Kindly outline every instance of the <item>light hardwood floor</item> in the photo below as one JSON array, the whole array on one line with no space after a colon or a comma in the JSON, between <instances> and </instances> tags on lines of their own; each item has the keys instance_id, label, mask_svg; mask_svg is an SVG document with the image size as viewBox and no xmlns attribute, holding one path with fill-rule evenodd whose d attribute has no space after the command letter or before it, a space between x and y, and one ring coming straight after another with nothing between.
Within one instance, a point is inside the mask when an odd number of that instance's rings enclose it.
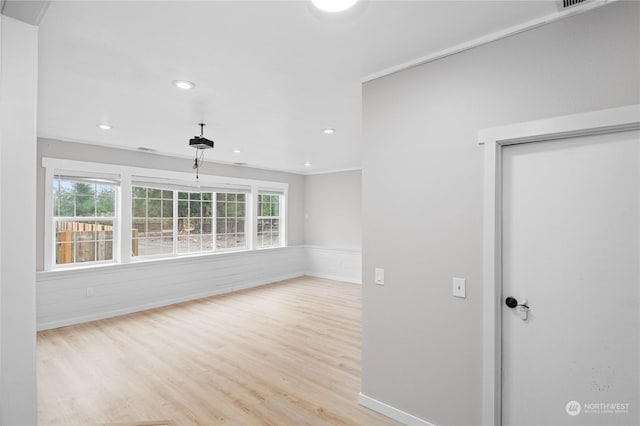
<instances>
[{"instance_id":1,"label":"light hardwood floor","mask_svg":"<svg viewBox=\"0 0 640 426\"><path fill-rule=\"evenodd\" d=\"M397 423L357 404L357 396L360 388L361 286L307 277L302 277L257 288L90 323L40 332L37 348L39 423L43 425L92 425L170 420L181 426L192 425L393 425Z\"/></svg>"}]
</instances>

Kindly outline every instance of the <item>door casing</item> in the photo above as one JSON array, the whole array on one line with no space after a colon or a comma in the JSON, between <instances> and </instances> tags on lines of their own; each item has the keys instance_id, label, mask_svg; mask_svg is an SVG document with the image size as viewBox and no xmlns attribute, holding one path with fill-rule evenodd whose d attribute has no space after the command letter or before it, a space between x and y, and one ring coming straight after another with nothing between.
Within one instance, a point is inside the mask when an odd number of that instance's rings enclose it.
<instances>
[{"instance_id":1,"label":"door casing","mask_svg":"<svg viewBox=\"0 0 640 426\"><path fill-rule=\"evenodd\" d=\"M479 130L479 143L484 146L483 233L483 335L482 422L483 426L501 426L502 398L501 380L502 358L502 336L501 305L502 285L501 279L502 263L502 216L502 169L502 147L516 144L560 140L576 137L636 130L640 130L640 104L623 107L558 117Z\"/></svg>"}]
</instances>

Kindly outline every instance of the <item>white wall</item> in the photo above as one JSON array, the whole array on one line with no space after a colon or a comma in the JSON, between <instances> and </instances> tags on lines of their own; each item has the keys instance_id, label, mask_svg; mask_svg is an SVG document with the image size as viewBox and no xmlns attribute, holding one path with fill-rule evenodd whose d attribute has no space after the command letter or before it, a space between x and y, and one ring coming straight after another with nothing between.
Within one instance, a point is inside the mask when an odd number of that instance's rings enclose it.
<instances>
[{"instance_id":1,"label":"white wall","mask_svg":"<svg viewBox=\"0 0 640 426\"><path fill-rule=\"evenodd\" d=\"M304 196L305 200L305 222L304 226L305 244L313 246L360 250L362 242L361 207L361 170L313 175L306 176Z\"/></svg>"},{"instance_id":2,"label":"white wall","mask_svg":"<svg viewBox=\"0 0 640 426\"><path fill-rule=\"evenodd\" d=\"M365 396L438 425L479 425L481 420L482 322L482 150L476 143L479 129L511 123L640 103L640 4L636 2L616 2L596 10L364 84L363 94L363 368L362 391ZM451 295L451 277L467 277L467 299L454 299ZM374 267L385 268L385 287L373 284Z\"/></svg>"},{"instance_id":3,"label":"white wall","mask_svg":"<svg viewBox=\"0 0 640 426\"><path fill-rule=\"evenodd\" d=\"M37 28L1 15L0 72L0 191L2 198L0 206L0 226L2 238L0 244L0 376L0 425L36 425L35 349L35 189L37 66Z\"/></svg>"},{"instance_id":4,"label":"white wall","mask_svg":"<svg viewBox=\"0 0 640 426\"><path fill-rule=\"evenodd\" d=\"M352 171L331 173L306 176L304 196L305 200L305 217L304 232L306 251L306 275L356 283L362 283L361 247L362 243L361 170Z\"/></svg>"}]
</instances>

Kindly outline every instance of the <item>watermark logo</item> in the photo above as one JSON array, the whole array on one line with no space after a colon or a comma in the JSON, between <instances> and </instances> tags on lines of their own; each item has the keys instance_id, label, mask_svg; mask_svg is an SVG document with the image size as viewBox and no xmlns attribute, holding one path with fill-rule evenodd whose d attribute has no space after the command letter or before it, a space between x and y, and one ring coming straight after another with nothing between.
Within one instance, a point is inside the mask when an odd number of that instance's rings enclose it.
<instances>
[{"instance_id":1,"label":"watermark logo","mask_svg":"<svg viewBox=\"0 0 640 426\"><path fill-rule=\"evenodd\" d=\"M565 407L566 413L570 416L576 416L582 413L585 414L629 414L629 410L630 404L626 402L612 402L608 403L594 402L590 402L581 404L580 402L573 400L567 403Z\"/></svg>"},{"instance_id":2,"label":"watermark logo","mask_svg":"<svg viewBox=\"0 0 640 426\"><path fill-rule=\"evenodd\" d=\"M582 409L581 405L579 402L575 401L569 401L566 405L565 409L568 415L571 416L575 416L579 415Z\"/></svg>"}]
</instances>

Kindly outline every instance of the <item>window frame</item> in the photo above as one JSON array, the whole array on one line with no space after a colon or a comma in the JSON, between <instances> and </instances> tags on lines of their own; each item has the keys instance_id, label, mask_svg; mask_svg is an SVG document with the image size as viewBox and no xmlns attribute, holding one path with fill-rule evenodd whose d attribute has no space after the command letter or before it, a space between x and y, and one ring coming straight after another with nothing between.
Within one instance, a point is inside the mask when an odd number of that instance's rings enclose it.
<instances>
[{"instance_id":1,"label":"window frame","mask_svg":"<svg viewBox=\"0 0 640 426\"><path fill-rule=\"evenodd\" d=\"M61 171L61 173L54 173L50 181L48 190L51 191L51 199L49 210L45 212L45 221L48 221L52 229L50 242L52 254L50 261L52 270L83 268L95 266L117 264L118 260L120 240L118 214L121 184L116 176L88 172L80 174L75 171ZM112 254L111 259L105 260L98 260L82 262L75 262L60 264L56 263L57 242L56 235L56 221L65 220L71 222L75 221L82 222L112 221ZM80 184L84 179L88 183L92 180L98 181L105 180L109 184L114 185L114 216L55 216L54 211L54 205L53 184L56 179L67 180L76 178Z\"/></svg>"},{"instance_id":2,"label":"window frame","mask_svg":"<svg viewBox=\"0 0 640 426\"><path fill-rule=\"evenodd\" d=\"M281 248L287 246L286 218L288 205L288 183L200 174L199 185L196 185L194 173L125 166L116 164L90 162L43 157L42 163L45 173L43 250L44 260L44 271L80 269L197 256L208 256L217 254ZM53 185L54 175L75 176L79 178L94 178L98 179L106 177L119 181L116 190L113 244L113 260L107 261L55 265L55 231L53 209ZM177 193L181 190L196 192L211 192L214 200L218 192L235 193L245 193L245 248L216 248L216 238L217 212L213 210L212 223L213 250L188 253L176 253L177 237ZM133 201L133 186L144 186L143 183L151 184L154 188L174 191L174 253L132 257ZM258 194L266 192L280 195L280 247L256 248Z\"/></svg>"},{"instance_id":3,"label":"window frame","mask_svg":"<svg viewBox=\"0 0 640 426\"><path fill-rule=\"evenodd\" d=\"M256 208L256 218L257 222L261 220L270 219L278 219L279 222L278 227L278 234L279 244L275 245L272 244L268 246L257 246L258 232L258 227L256 223L255 233L256 249L266 249L282 247L284 246L282 229L283 227L283 203L284 195L275 191L266 191L262 190L257 194L257 198L258 208ZM260 202L259 200L260 196L278 196L278 216L267 216L259 215L259 206Z\"/></svg>"}]
</instances>

